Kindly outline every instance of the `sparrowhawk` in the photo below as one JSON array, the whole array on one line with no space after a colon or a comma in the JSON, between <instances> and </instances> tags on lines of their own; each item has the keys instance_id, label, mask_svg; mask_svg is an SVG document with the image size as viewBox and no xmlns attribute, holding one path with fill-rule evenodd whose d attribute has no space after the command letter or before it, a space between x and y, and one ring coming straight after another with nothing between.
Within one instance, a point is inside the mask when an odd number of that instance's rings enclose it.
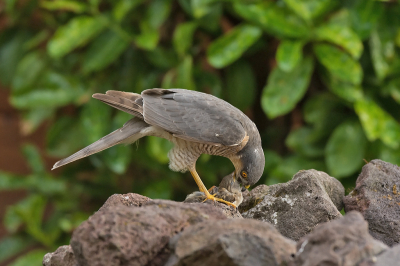
<instances>
[{"instance_id":1,"label":"sparrowhawk","mask_svg":"<svg viewBox=\"0 0 400 266\"><path fill-rule=\"evenodd\" d=\"M198 186L200 191L204 193L207 199L212 199L236 206L231 203L215 197L209 193L196 171L195 164L200 155L204 153L212 155L224 156L230 159L235 168L231 179L246 188L256 183L260 178L264 170L265 160L259 133L254 123L241 111L227 102L209 94L182 89L148 89L139 94L129 92L113 91L108 91L104 94L96 93L93 97L115 108L135 116L125 123L122 128L118 129L72 155L55 163L53 169L98 152L118 144L129 144L145 136L157 136L168 140L175 145L168 153L170 161L169 166L171 170L184 172L189 170Z\"/></svg>"}]
</instances>

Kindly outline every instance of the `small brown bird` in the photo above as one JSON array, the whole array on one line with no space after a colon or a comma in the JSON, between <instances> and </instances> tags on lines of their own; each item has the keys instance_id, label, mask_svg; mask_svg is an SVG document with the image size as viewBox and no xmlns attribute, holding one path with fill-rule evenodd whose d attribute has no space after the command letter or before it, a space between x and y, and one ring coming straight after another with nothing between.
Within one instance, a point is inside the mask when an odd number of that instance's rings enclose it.
<instances>
[{"instance_id":1,"label":"small brown bird","mask_svg":"<svg viewBox=\"0 0 400 266\"><path fill-rule=\"evenodd\" d=\"M259 133L254 123L242 112L230 104L214 96L199 92L181 89L150 89L144 91L140 94L116 91L108 91L104 94L94 94L93 97L115 108L136 116L127 122L122 127L72 155L55 163L53 169L101 151L118 144L130 144L145 136L155 136L167 139L175 145L168 153L170 170L184 172L189 170L198 186L200 191L204 193L207 199L216 200L237 207L232 203L215 197L209 193L196 171L195 166L197 160L202 153L227 157L232 161L235 170L231 175L232 184L237 183L247 188L258 181L264 170L265 160Z\"/></svg>"}]
</instances>

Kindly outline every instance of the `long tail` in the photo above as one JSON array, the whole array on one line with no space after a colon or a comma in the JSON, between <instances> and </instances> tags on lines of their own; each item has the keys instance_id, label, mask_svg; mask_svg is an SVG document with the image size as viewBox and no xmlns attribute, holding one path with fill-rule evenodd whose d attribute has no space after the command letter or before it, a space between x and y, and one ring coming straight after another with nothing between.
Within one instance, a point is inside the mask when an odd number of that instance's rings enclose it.
<instances>
[{"instance_id":1,"label":"long tail","mask_svg":"<svg viewBox=\"0 0 400 266\"><path fill-rule=\"evenodd\" d=\"M123 127L103 137L97 141L79 151L72 155L55 163L52 170L77 160L88 156L106 149L118 144L124 143L125 144L133 143L144 135L140 132L146 128L150 126L139 118L135 117L125 123Z\"/></svg>"}]
</instances>

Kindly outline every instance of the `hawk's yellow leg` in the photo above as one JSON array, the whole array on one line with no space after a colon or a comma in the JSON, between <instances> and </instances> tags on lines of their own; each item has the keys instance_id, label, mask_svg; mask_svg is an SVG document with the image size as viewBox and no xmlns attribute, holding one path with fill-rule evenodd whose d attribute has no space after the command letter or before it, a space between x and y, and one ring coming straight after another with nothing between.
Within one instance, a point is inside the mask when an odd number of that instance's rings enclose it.
<instances>
[{"instance_id":1,"label":"hawk's yellow leg","mask_svg":"<svg viewBox=\"0 0 400 266\"><path fill-rule=\"evenodd\" d=\"M222 202L235 208L236 208L236 205L232 203L216 197L215 196L210 194L208 190L206 188L196 171L194 167L190 170L190 171L195 181L198 186L200 191L204 193L206 197L206 200L212 200Z\"/></svg>"}]
</instances>

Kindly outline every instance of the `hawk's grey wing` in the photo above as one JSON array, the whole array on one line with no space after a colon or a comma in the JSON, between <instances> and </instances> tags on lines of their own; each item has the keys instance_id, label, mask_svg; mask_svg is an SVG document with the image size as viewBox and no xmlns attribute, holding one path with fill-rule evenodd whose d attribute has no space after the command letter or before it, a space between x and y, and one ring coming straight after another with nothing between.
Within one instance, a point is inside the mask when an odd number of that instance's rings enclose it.
<instances>
[{"instance_id":1,"label":"hawk's grey wing","mask_svg":"<svg viewBox=\"0 0 400 266\"><path fill-rule=\"evenodd\" d=\"M172 133L176 136L187 140L218 145L234 146L240 144L247 134L241 122L244 115L241 111L228 103L218 98L208 94L198 92L179 89L172 89L168 90L158 89L150 89L142 92L143 102L143 116L145 121L149 124L158 126Z\"/></svg>"}]
</instances>

